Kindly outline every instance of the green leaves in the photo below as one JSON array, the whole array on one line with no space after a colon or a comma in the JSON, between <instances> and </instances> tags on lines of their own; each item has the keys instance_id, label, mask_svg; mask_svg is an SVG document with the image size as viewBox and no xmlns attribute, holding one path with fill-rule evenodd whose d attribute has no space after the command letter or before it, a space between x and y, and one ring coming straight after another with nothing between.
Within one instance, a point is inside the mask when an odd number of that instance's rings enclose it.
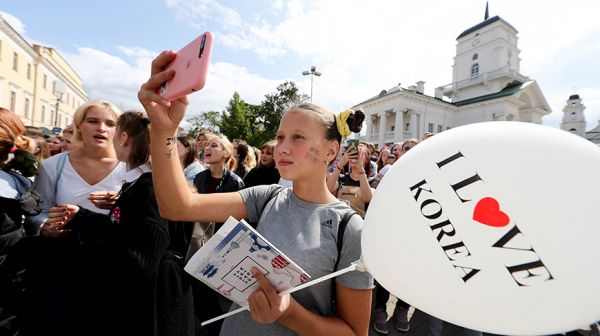
<instances>
[{"instance_id":1,"label":"green leaves","mask_svg":"<svg viewBox=\"0 0 600 336\"><path fill-rule=\"evenodd\" d=\"M259 148L266 142L274 138L283 113L293 106L308 100L308 96L301 93L294 82L286 81L278 86L276 92L265 95L265 99L258 105L247 103L235 91L225 111L221 112L211 111L187 119L191 126L187 133L193 136L204 130L226 135L229 139L240 138L245 140L251 145Z\"/></svg>"}]
</instances>

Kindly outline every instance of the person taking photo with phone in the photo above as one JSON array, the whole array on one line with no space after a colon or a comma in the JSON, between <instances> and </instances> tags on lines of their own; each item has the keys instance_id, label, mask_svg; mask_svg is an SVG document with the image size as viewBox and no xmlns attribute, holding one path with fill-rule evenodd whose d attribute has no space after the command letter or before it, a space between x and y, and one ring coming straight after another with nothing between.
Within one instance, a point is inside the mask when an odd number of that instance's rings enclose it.
<instances>
[{"instance_id":1,"label":"person taking photo with phone","mask_svg":"<svg viewBox=\"0 0 600 336\"><path fill-rule=\"evenodd\" d=\"M329 163L337 156L342 136L359 129L365 114L340 117L315 104L302 104L291 108L282 117L276 136L275 161L282 177L292 181L294 189L284 188L266 204L270 194L280 186L258 186L231 193L194 194L186 188L185 178L175 153L175 139L178 127L188 107L188 98L184 97L169 102L157 94L162 83L174 76L174 71L163 71L176 56L175 52L164 52L153 61L150 79L141 86L138 97L151 119L151 136L155 191L161 215L173 220L223 222L230 216L258 223L257 230L315 279L334 272L336 261L341 270L360 258L360 242L363 220L358 216L352 216L346 226L339 261L336 243L337 228L343 216L352 209L329 193L326 183L326 170ZM292 294L280 295L261 272L254 267L251 272L262 288L249 296L249 311L245 311L225 319L220 335L368 335L373 276L362 272L351 272Z\"/></svg>"},{"instance_id":2,"label":"person taking photo with phone","mask_svg":"<svg viewBox=\"0 0 600 336\"><path fill-rule=\"evenodd\" d=\"M340 159L332 174L328 175L327 180L327 185L330 192L339 199L345 202L363 218L373 195L374 191L369 184L368 176L371 175L372 167L367 149L364 145L360 144L358 147L350 146L345 152ZM344 170L344 168L348 163L350 172L341 176L340 172Z\"/></svg>"}]
</instances>

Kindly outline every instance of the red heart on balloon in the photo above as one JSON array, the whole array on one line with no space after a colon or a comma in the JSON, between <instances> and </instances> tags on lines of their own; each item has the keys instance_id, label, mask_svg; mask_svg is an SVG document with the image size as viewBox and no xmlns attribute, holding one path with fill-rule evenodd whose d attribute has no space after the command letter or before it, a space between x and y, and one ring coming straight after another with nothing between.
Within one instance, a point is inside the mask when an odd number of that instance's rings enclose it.
<instances>
[{"instance_id":1,"label":"red heart on balloon","mask_svg":"<svg viewBox=\"0 0 600 336\"><path fill-rule=\"evenodd\" d=\"M509 224L510 220L509 216L505 213L500 210L499 204L494 198L490 197L485 197L479 201L475 207L473 215L473 220L489 226L496 227L503 227Z\"/></svg>"}]
</instances>

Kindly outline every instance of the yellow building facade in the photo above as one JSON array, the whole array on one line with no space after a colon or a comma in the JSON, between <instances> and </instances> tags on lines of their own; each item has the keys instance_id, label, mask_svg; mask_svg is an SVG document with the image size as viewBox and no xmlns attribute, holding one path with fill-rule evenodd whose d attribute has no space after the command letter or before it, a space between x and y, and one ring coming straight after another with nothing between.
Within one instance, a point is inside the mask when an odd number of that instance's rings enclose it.
<instances>
[{"instance_id":1,"label":"yellow building facade","mask_svg":"<svg viewBox=\"0 0 600 336\"><path fill-rule=\"evenodd\" d=\"M9 109L18 115L26 126L44 127L50 129L55 127L64 128L72 122L74 110L88 100L88 95L83 86L82 80L56 49L38 45L31 45L0 16L0 106Z\"/></svg>"}]
</instances>

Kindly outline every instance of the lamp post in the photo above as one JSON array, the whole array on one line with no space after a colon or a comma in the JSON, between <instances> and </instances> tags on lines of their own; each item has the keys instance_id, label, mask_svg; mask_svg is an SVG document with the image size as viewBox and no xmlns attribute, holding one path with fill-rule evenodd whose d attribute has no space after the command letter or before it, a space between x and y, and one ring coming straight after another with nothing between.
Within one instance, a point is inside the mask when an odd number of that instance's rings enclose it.
<instances>
[{"instance_id":1,"label":"lamp post","mask_svg":"<svg viewBox=\"0 0 600 336\"><path fill-rule=\"evenodd\" d=\"M311 102L312 104L313 98L313 80L314 76L321 76L321 72L320 72L316 70L316 66L311 66L311 67L310 71L304 71L303 70L302 75L310 75L311 77L311 95L310 93Z\"/></svg>"},{"instance_id":2,"label":"lamp post","mask_svg":"<svg viewBox=\"0 0 600 336\"><path fill-rule=\"evenodd\" d=\"M56 101L54 118L53 127L57 127L58 117L60 103L62 102L62 92L56 92L56 97L57 97Z\"/></svg>"},{"instance_id":3,"label":"lamp post","mask_svg":"<svg viewBox=\"0 0 600 336\"><path fill-rule=\"evenodd\" d=\"M58 80L54 82L54 93L57 99L55 109L54 123L53 127L57 127L58 121L59 108L61 101L62 103L62 98L67 88L65 84Z\"/></svg>"}]
</instances>

